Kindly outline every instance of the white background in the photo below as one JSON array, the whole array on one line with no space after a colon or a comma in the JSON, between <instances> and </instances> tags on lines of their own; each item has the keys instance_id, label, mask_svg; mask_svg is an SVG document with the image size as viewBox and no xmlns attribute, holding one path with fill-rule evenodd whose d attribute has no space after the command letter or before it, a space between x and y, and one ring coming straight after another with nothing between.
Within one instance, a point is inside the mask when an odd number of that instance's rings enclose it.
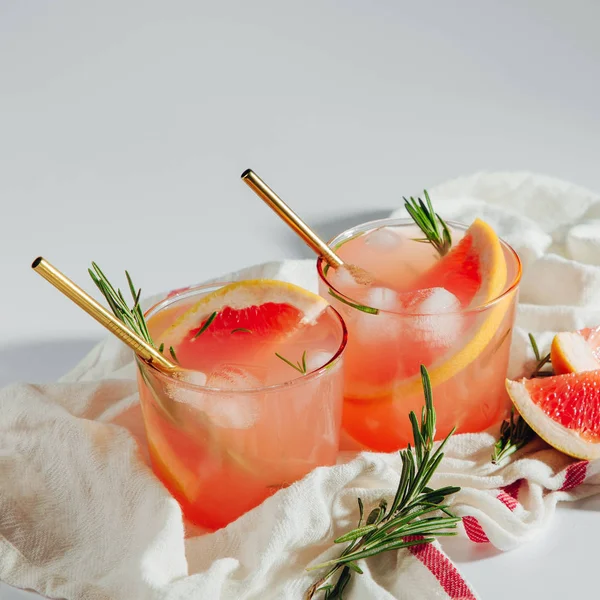
<instances>
[{"instance_id":1,"label":"white background","mask_svg":"<svg viewBox=\"0 0 600 600\"><path fill-rule=\"evenodd\" d=\"M450 178L480 170L529 170L552 175L600 190L600 123L600 4L596 1L374 1L237 2L110 0L96 1L0 0L0 385L15 380L48 381L70 368L104 332L28 268L40 253L90 290L85 268L94 258L112 277L127 267L147 294L198 281L257 262L310 254L239 180L239 173L251 166L326 237L360 221L389 213L405 196ZM488 547L453 543L450 553L484 600L578 597L596 588L599 499L561 510L545 535L519 550L502 556ZM0 585L1 600L27 597Z\"/></svg>"}]
</instances>

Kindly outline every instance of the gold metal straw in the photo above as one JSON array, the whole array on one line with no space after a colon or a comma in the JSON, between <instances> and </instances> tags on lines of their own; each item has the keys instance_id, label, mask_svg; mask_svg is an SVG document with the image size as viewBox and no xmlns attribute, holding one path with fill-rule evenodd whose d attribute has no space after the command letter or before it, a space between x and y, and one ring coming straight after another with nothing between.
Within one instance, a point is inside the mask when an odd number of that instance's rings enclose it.
<instances>
[{"instance_id":1,"label":"gold metal straw","mask_svg":"<svg viewBox=\"0 0 600 600\"><path fill-rule=\"evenodd\" d=\"M42 257L37 257L32 264L32 268L76 304L130 347L142 358L154 364L158 369L172 373L181 369L163 356L159 352L112 315L101 305L61 272Z\"/></svg>"},{"instance_id":2,"label":"gold metal straw","mask_svg":"<svg viewBox=\"0 0 600 600\"><path fill-rule=\"evenodd\" d=\"M316 234L259 176L250 169L248 169L242 173L241 177L248 186L297 233L316 254L323 257L329 264L335 267L340 267L345 264L330 247L321 239Z\"/></svg>"}]
</instances>

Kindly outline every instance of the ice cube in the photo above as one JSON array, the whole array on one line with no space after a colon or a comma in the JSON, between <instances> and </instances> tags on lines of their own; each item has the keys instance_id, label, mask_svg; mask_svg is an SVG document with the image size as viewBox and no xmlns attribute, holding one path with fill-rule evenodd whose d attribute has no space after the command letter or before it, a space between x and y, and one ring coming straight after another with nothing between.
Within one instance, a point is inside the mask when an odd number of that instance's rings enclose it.
<instances>
[{"instance_id":1,"label":"ice cube","mask_svg":"<svg viewBox=\"0 0 600 600\"><path fill-rule=\"evenodd\" d=\"M165 387L165 392L173 401L185 404L196 405L203 394L198 390L187 386L174 383L168 383ZM177 371L176 378L185 383L195 386L205 386L207 379L206 374L200 371L188 370Z\"/></svg>"},{"instance_id":2,"label":"ice cube","mask_svg":"<svg viewBox=\"0 0 600 600\"><path fill-rule=\"evenodd\" d=\"M365 244L374 247L383 249L388 248L388 249L397 247L402 242L403 238L400 232L396 228L388 227L381 227L365 235Z\"/></svg>"},{"instance_id":3,"label":"ice cube","mask_svg":"<svg viewBox=\"0 0 600 600\"><path fill-rule=\"evenodd\" d=\"M349 295L352 295L353 290L360 289L364 289L366 286L358 280L352 269L345 265L343 265L334 269L330 268L328 272L328 277L332 284L341 291Z\"/></svg>"},{"instance_id":4,"label":"ice cube","mask_svg":"<svg viewBox=\"0 0 600 600\"><path fill-rule=\"evenodd\" d=\"M307 372L311 372L316 370L324 366L332 358L333 354L332 352L320 349L316 350L312 350L307 352L306 358L306 362Z\"/></svg>"},{"instance_id":5,"label":"ice cube","mask_svg":"<svg viewBox=\"0 0 600 600\"><path fill-rule=\"evenodd\" d=\"M255 367L230 364L226 364L211 372L207 378L206 386L224 391L217 393L210 393L209 402L204 403L203 409L213 424L224 428L241 429L250 428L259 418L261 394L256 392L235 393L235 390L249 390L262 387L264 383L264 370Z\"/></svg>"},{"instance_id":6,"label":"ice cube","mask_svg":"<svg viewBox=\"0 0 600 600\"><path fill-rule=\"evenodd\" d=\"M366 283L360 281L360 275L358 278L351 268L344 265L335 269L330 268L328 272L328 278L334 288L352 300L360 303L364 303L365 297L370 288Z\"/></svg>"},{"instance_id":7,"label":"ice cube","mask_svg":"<svg viewBox=\"0 0 600 600\"><path fill-rule=\"evenodd\" d=\"M237 390L259 388L263 386L266 373L263 368L248 365L228 364L224 364L212 371L207 378L206 383L208 387L216 388L224 390Z\"/></svg>"},{"instance_id":8,"label":"ice cube","mask_svg":"<svg viewBox=\"0 0 600 600\"><path fill-rule=\"evenodd\" d=\"M464 326L464 316L460 313L461 305L457 297L450 292L443 288L431 288L405 294L404 311L414 316L408 317L406 321L407 327L410 331L409 335L417 342L436 348L448 348L457 342Z\"/></svg>"},{"instance_id":9,"label":"ice cube","mask_svg":"<svg viewBox=\"0 0 600 600\"><path fill-rule=\"evenodd\" d=\"M464 325L464 317L459 313L448 314L426 315L416 316L411 319L410 324L411 333L415 340L437 348L448 348L457 343L459 337L463 331Z\"/></svg>"},{"instance_id":10,"label":"ice cube","mask_svg":"<svg viewBox=\"0 0 600 600\"><path fill-rule=\"evenodd\" d=\"M455 295L443 288L431 288L412 292L405 295L404 310L413 314L430 315L442 314L460 311L461 305L459 300Z\"/></svg>"},{"instance_id":11,"label":"ice cube","mask_svg":"<svg viewBox=\"0 0 600 600\"><path fill-rule=\"evenodd\" d=\"M354 335L354 343L365 348L383 346L401 339L402 335L402 331L405 326L404 319L395 313L381 312L375 315L359 311L354 309L352 323L349 327Z\"/></svg>"},{"instance_id":12,"label":"ice cube","mask_svg":"<svg viewBox=\"0 0 600 600\"><path fill-rule=\"evenodd\" d=\"M184 370L186 371L182 371L181 379L187 383L198 386L205 386L206 384L207 378L206 374L200 371Z\"/></svg>"},{"instance_id":13,"label":"ice cube","mask_svg":"<svg viewBox=\"0 0 600 600\"><path fill-rule=\"evenodd\" d=\"M402 311L403 307L401 299L398 293L391 289L383 287L371 287L367 292L365 298L365 304L370 307L376 308L387 311L398 312Z\"/></svg>"}]
</instances>

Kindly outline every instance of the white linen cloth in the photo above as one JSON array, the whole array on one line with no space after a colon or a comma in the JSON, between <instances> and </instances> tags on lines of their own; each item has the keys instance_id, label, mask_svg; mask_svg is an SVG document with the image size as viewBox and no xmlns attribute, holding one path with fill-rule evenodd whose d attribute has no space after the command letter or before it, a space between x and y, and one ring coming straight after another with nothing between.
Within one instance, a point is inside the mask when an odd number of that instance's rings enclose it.
<instances>
[{"instance_id":1,"label":"white linen cloth","mask_svg":"<svg viewBox=\"0 0 600 600\"><path fill-rule=\"evenodd\" d=\"M394 493L400 468L399 455L366 453L344 459L338 466L317 469L301 481L280 492L221 531L206 535L184 524L178 506L148 468L131 353L115 339L109 337L58 383L43 385L13 384L0 391L0 579L14 586L33 589L50 597L72 600L199 599L300 599L318 574L305 572L304 567L333 557L341 548L332 548L332 540L357 521L357 496L361 496L366 506ZM438 211L446 218L469 222L477 215L487 221L520 253L525 267L511 361L511 375L519 376L533 359L525 333L534 332L544 350L557 330L569 330L600 324L600 195L550 178L528 174L494 173L453 180L430 191ZM557 501L572 500L600 492L600 464L570 459L536 439L502 467L491 465L490 454L499 425L488 432L454 436L432 485L453 484L463 489L450 500L464 524L459 527L464 543L487 542L508 551L536 536L552 518ZM363 565L365 575L355 575L346 595L350 599L476 599L476 592L466 583L436 543L368 559ZM222 279L260 276L283 279L316 290L314 261L289 261L250 268Z\"/></svg>"}]
</instances>

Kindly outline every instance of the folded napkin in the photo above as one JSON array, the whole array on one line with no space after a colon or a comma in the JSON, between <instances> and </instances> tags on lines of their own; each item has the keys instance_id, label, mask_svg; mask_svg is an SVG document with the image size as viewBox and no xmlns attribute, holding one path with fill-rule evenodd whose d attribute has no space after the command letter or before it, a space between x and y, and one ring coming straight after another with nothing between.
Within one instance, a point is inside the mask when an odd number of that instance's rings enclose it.
<instances>
[{"instance_id":1,"label":"folded napkin","mask_svg":"<svg viewBox=\"0 0 600 600\"><path fill-rule=\"evenodd\" d=\"M401 465L397 453L341 456L338 466L317 469L302 480L282 490L223 530L207 535L183 522L179 507L149 470L131 352L111 337L94 349L74 370L57 383L46 385L15 384L0 391L0 579L14 586L33 589L50 597L72 600L199 599L300 599L317 575L305 572L305 566L332 558L339 550L331 541L356 523L358 495L367 506L395 492ZM600 323L600 197L573 185L529 174L495 173L454 180L430 191L437 208L447 218L468 222L478 215L489 222L519 251L525 265L510 370L515 377L529 368L533 360L525 333L534 332L544 350L557 330L571 330ZM511 550L536 536L551 520L557 502L577 499L600 492L600 464L570 459L536 439L500 468L489 461L499 425L482 434L455 435L448 444L446 456L432 482L433 486L458 485L463 489L450 499L455 512L464 518L459 529L465 543L490 543L503 550ZM466 583L437 542L364 560L364 576L355 576L346 596L350 599L476 599L476 592ZM262 276L290 281L316 290L315 261L289 261L258 266L224 277L234 279Z\"/></svg>"}]
</instances>

